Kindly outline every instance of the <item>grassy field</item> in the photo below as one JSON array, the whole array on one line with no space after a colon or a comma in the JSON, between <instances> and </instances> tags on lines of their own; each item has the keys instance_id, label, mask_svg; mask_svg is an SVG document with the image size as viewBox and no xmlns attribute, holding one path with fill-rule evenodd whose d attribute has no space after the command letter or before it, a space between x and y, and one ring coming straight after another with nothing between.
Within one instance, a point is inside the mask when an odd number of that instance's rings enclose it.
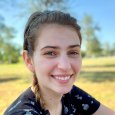
<instances>
[{"instance_id":1,"label":"grassy field","mask_svg":"<svg viewBox=\"0 0 115 115\"><path fill-rule=\"evenodd\" d=\"M92 95L97 99L107 106L113 109L115 109L115 57L110 57L106 58L101 58L83 59L83 65L82 70L75 84ZM26 68L24 64L20 63L19 64L5 65L0 65L0 115L2 115L2 113L15 98L23 91L29 86L31 85L31 83L32 79L31 74Z\"/></svg>"}]
</instances>

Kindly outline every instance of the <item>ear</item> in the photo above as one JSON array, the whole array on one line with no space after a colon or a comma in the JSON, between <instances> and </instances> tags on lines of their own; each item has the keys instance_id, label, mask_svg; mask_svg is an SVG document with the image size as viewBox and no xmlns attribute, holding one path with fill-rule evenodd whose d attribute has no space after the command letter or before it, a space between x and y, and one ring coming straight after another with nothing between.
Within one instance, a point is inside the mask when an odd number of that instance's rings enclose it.
<instances>
[{"instance_id":1,"label":"ear","mask_svg":"<svg viewBox=\"0 0 115 115\"><path fill-rule=\"evenodd\" d=\"M32 72L34 72L34 65L31 57L29 56L27 51L25 50L24 49L22 55L25 63L28 69Z\"/></svg>"}]
</instances>

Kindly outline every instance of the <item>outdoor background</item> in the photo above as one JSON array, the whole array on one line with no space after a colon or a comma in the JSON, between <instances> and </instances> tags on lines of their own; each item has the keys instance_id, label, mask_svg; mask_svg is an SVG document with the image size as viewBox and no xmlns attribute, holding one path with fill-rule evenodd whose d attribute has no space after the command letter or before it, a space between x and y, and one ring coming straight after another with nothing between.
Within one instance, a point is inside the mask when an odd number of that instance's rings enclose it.
<instances>
[{"instance_id":1,"label":"outdoor background","mask_svg":"<svg viewBox=\"0 0 115 115\"><path fill-rule=\"evenodd\" d=\"M26 22L31 13L38 10L40 11L49 10L60 10L69 13L77 19L81 27L82 36L83 40L82 45L82 50L81 52L83 60L83 65L82 70L75 84L90 94L102 103L111 108L115 110L115 12L115 0L98 0L94 1L90 0L84 1L86 0L0 0L0 115L2 115L3 112L19 95L21 93L27 88L31 85L32 79L32 75L27 69L25 65L21 56L23 44L23 33Z\"/></svg>"}]
</instances>

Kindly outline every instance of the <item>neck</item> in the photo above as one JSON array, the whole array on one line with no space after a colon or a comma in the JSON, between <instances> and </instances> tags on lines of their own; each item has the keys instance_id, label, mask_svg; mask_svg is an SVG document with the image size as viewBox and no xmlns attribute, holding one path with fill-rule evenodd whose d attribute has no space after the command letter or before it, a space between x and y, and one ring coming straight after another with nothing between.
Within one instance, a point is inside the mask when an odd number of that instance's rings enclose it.
<instances>
[{"instance_id":1,"label":"neck","mask_svg":"<svg viewBox=\"0 0 115 115\"><path fill-rule=\"evenodd\" d=\"M44 91L42 90L41 94L43 99L45 103L45 108L48 109L51 115L61 115L62 108L62 104L61 101L62 95L60 94L58 94L52 91Z\"/></svg>"},{"instance_id":2,"label":"neck","mask_svg":"<svg viewBox=\"0 0 115 115\"><path fill-rule=\"evenodd\" d=\"M40 88L40 91L41 97L45 103L45 109L49 110L50 114L53 115L61 115L62 107L61 99L63 95L61 94L59 94L55 92L48 89L42 88L44 89Z\"/></svg>"}]
</instances>

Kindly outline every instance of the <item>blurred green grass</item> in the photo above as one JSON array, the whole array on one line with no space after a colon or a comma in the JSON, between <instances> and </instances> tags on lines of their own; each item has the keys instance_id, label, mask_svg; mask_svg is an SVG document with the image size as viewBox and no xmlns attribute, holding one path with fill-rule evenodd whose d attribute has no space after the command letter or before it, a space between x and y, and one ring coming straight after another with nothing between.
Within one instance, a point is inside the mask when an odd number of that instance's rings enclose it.
<instances>
[{"instance_id":1,"label":"blurred green grass","mask_svg":"<svg viewBox=\"0 0 115 115\"><path fill-rule=\"evenodd\" d=\"M104 58L97 58L83 59L83 65L82 70L75 83L75 84L92 95L97 99L107 106L113 109L115 109L115 87L115 57L108 57ZM32 78L32 74L28 71L25 65L22 62L17 64L13 64L7 65L9 64L0 65L0 114L2 115L3 111L7 108L12 101L16 99L18 95L28 87L31 85Z\"/></svg>"}]
</instances>

